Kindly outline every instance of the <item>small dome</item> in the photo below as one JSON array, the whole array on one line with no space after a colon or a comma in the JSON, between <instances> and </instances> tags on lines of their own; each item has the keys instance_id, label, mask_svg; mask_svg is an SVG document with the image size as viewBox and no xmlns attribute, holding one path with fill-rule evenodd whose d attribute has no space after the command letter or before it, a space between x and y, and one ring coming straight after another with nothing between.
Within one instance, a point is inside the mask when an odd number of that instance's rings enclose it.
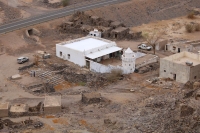
<instances>
[{"instance_id":1,"label":"small dome","mask_svg":"<svg viewBox=\"0 0 200 133\"><path fill-rule=\"evenodd\" d=\"M124 52L127 53L133 53L133 51L129 48Z\"/></svg>"}]
</instances>

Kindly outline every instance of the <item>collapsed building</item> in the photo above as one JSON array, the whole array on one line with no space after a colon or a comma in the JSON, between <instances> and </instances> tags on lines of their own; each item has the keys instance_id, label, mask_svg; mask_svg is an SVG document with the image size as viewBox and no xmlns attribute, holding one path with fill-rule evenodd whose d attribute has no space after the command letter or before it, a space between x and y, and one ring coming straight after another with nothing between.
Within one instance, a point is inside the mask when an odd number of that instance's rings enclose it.
<instances>
[{"instance_id":1,"label":"collapsed building","mask_svg":"<svg viewBox=\"0 0 200 133\"><path fill-rule=\"evenodd\" d=\"M106 20L101 18L97 16L91 16L86 14L82 12L76 12L68 22L63 22L58 28L61 33L65 33L82 34L87 35L91 30L96 29L102 33L101 37L105 38L124 39L137 39L142 37L142 32L134 32L124 25L124 24L117 21Z\"/></svg>"},{"instance_id":2,"label":"collapsed building","mask_svg":"<svg viewBox=\"0 0 200 133\"><path fill-rule=\"evenodd\" d=\"M185 51L179 53L163 58L160 59L160 74L159 72L160 77L166 78L170 78L173 79L178 82L182 83L186 83L187 81L191 81L200 78L200 70L199 72L200 66L200 54L193 53Z\"/></svg>"},{"instance_id":3,"label":"collapsed building","mask_svg":"<svg viewBox=\"0 0 200 133\"><path fill-rule=\"evenodd\" d=\"M183 41L172 43L170 43L166 44L165 49L165 51L169 51L173 53L179 53L183 51L194 52L198 52L200 49L200 40L196 40L194 41Z\"/></svg>"}]
</instances>

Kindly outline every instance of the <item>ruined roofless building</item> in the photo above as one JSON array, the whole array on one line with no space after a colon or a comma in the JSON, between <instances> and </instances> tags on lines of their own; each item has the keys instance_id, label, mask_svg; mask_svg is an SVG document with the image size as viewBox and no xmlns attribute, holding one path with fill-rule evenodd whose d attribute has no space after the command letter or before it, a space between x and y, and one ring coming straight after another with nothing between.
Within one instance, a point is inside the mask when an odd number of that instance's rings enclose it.
<instances>
[{"instance_id":1,"label":"ruined roofless building","mask_svg":"<svg viewBox=\"0 0 200 133\"><path fill-rule=\"evenodd\" d=\"M178 82L182 83L186 83L187 81L191 81L200 78L200 53L198 54L185 51L184 51L180 53L179 53L163 58L160 59L160 74L159 72L160 77L165 78L169 78L173 79Z\"/></svg>"}]
</instances>

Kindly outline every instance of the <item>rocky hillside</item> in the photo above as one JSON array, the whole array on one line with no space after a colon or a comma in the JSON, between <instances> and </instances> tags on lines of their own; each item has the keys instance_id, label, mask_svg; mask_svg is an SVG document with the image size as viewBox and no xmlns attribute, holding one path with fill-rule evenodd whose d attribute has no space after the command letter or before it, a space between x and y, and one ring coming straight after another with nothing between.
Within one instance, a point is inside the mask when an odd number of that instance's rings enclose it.
<instances>
[{"instance_id":1,"label":"rocky hillside","mask_svg":"<svg viewBox=\"0 0 200 133\"><path fill-rule=\"evenodd\" d=\"M128 26L135 26L140 25L144 23L148 23L152 21L169 19L186 15L188 14L191 7L195 7L200 8L200 0L147 0L130 0L132 1L116 5L107 6L102 8L96 9L87 12L90 14L96 15L103 18L111 20L116 20L122 22Z\"/></svg>"}]
</instances>

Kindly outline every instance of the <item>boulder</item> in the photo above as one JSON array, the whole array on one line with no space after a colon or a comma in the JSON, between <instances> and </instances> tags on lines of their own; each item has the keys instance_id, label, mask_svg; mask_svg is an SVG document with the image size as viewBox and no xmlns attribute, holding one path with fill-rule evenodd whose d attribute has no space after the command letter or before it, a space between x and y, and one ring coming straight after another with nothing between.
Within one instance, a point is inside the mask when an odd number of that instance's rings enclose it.
<instances>
[{"instance_id":1,"label":"boulder","mask_svg":"<svg viewBox=\"0 0 200 133\"><path fill-rule=\"evenodd\" d=\"M101 100L101 94L99 93L94 92L90 93L83 93L82 96L82 102L86 104L88 104L99 103Z\"/></svg>"},{"instance_id":2,"label":"boulder","mask_svg":"<svg viewBox=\"0 0 200 133\"><path fill-rule=\"evenodd\" d=\"M22 78L20 74L16 74L16 75L11 76L11 79L15 80L20 79Z\"/></svg>"}]
</instances>

